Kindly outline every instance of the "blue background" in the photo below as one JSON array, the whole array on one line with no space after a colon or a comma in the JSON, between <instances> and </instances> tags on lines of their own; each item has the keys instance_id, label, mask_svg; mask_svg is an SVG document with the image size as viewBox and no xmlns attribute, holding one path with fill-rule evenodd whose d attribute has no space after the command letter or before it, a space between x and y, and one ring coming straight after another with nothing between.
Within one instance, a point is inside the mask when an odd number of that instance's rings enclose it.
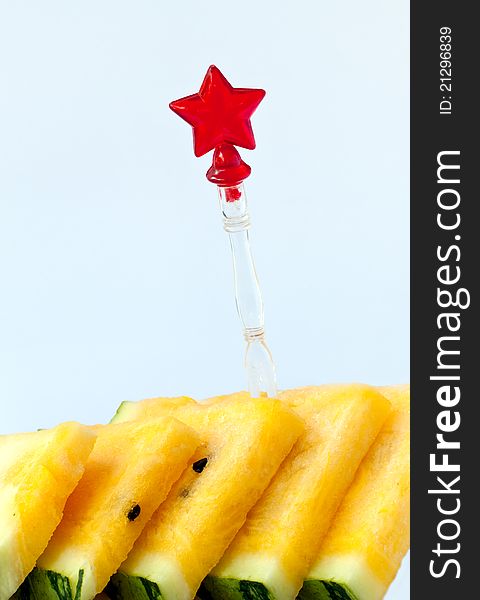
<instances>
[{"instance_id":1,"label":"blue background","mask_svg":"<svg viewBox=\"0 0 480 600\"><path fill-rule=\"evenodd\" d=\"M280 387L353 380L379 384L409 381L408 246L409 41L407 0L292 1L185 2L84 0L80 2L0 0L0 372L1 432L33 429L69 419L91 422L108 420L121 400L151 396L188 394L198 398L244 388L243 343L235 310L228 242L221 226L215 188L204 178L211 156L194 159L190 128L167 109L168 101L198 90L208 64L216 63L235 87L265 87L267 96L252 119L259 148L241 153L254 170L247 184L253 223L252 241L266 308L267 339L275 357ZM388 600L405 600L408 596L406 567L389 593Z\"/></svg>"}]
</instances>

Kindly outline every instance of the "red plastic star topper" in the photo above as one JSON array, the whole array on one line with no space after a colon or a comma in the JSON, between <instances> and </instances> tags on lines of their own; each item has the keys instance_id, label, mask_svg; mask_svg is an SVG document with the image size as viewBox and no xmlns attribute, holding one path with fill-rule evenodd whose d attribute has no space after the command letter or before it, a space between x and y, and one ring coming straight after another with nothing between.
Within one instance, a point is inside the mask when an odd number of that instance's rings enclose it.
<instances>
[{"instance_id":1,"label":"red plastic star topper","mask_svg":"<svg viewBox=\"0 0 480 600\"><path fill-rule=\"evenodd\" d=\"M240 182L250 174L250 167L242 161L234 145L249 149L255 149L255 141L250 118L265 95L265 91L261 89L233 88L217 67L211 65L208 70L198 93L170 102L170 108L193 127L194 153L198 158L215 148L213 163L207 174L208 179L218 185L232 185Z\"/></svg>"}]
</instances>

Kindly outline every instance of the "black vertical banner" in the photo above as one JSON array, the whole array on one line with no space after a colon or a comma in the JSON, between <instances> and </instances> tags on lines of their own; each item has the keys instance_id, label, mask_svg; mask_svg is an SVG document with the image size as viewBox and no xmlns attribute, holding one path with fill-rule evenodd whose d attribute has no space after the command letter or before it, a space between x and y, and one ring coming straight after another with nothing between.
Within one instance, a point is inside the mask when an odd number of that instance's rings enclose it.
<instances>
[{"instance_id":1,"label":"black vertical banner","mask_svg":"<svg viewBox=\"0 0 480 600\"><path fill-rule=\"evenodd\" d=\"M475 143L480 133L477 105L479 42L478 24L473 14L475 2L438 0L434 2L412 1L411 6L411 369L412 391L412 446L411 599L431 598L435 600L480 598L478 546L480 501L477 482L480 476L480 429L477 421L480 403L480 367L478 303L478 280L480 276L480 231L475 219L480 207L480 191L474 182L480 171L480 156Z\"/></svg>"}]
</instances>

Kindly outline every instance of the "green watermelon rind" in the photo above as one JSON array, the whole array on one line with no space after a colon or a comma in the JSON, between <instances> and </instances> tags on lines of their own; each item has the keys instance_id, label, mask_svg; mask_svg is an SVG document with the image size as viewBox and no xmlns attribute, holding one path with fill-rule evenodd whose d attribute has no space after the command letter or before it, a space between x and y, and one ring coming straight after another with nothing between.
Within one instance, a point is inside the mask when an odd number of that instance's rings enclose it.
<instances>
[{"instance_id":1,"label":"green watermelon rind","mask_svg":"<svg viewBox=\"0 0 480 600\"><path fill-rule=\"evenodd\" d=\"M113 417L111 418L110 423L111 424L127 421L133 416L135 415L136 411L136 403L129 401L123 401L118 407Z\"/></svg>"},{"instance_id":2,"label":"green watermelon rind","mask_svg":"<svg viewBox=\"0 0 480 600\"><path fill-rule=\"evenodd\" d=\"M145 578L136 576L131 576L121 572L118 572L112 576L106 590L107 594L111 600L163 600L163 597L157 584Z\"/></svg>"},{"instance_id":3,"label":"green watermelon rind","mask_svg":"<svg viewBox=\"0 0 480 600\"><path fill-rule=\"evenodd\" d=\"M344 584L331 580L306 580L296 600L358 600L357 596Z\"/></svg>"},{"instance_id":4,"label":"green watermelon rind","mask_svg":"<svg viewBox=\"0 0 480 600\"><path fill-rule=\"evenodd\" d=\"M64 575L53 571L41 569L36 567L28 576L13 598L16 600L80 600L82 589L84 573L83 569L79 570L77 584L73 596L69 578Z\"/></svg>"},{"instance_id":5,"label":"green watermelon rind","mask_svg":"<svg viewBox=\"0 0 480 600\"><path fill-rule=\"evenodd\" d=\"M275 600L275 598L268 590L263 583L254 581L242 580L231 578L224 578L209 576L204 581L198 593L199 600Z\"/></svg>"},{"instance_id":6,"label":"green watermelon rind","mask_svg":"<svg viewBox=\"0 0 480 600\"><path fill-rule=\"evenodd\" d=\"M208 576L203 583L198 594L199 600L276 600L263 583L244 580ZM358 600L357 596L344 584L333 581L306 580L297 599L298 600Z\"/></svg>"}]
</instances>

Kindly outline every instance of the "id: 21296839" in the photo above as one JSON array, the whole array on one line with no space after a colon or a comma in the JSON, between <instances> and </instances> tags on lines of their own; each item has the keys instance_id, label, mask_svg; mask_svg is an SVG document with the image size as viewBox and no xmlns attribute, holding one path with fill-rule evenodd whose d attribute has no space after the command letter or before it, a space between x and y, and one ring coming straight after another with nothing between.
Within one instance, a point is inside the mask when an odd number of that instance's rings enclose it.
<instances>
[{"instance_id":1,"label":"id: 21296839","mask_svg":"<svg viewBox=\"0 0 480 600\"><path fill-rule=\"evenodd\" d=\"M450 27L445 26L440 28L440 43L439 47L440 51L439 58L440 56L440 89L441 95L439 107L441 115L450 115L452 112L452 65L451 61L452 55L452 31Z\"/></svg>"}]
</instances>

